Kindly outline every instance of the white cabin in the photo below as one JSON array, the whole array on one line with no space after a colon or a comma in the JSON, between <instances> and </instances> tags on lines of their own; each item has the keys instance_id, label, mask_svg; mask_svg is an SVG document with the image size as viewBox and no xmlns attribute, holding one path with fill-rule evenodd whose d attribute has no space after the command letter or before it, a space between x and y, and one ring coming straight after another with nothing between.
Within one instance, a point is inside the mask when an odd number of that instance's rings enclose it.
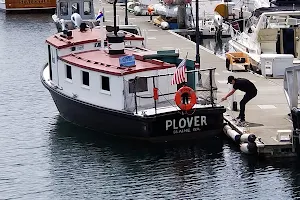
<instances>
[{"instance_id":1,"label":"white cabin","mask_svg":"<svg viewBox=\"0 0 300 200\"><path fill-rule=\"evenodd\" d=\"M157 102L173 101L175 92L177 91L177 85L171 85L171 76L163 76L152 78L151 76L170 74L174 73L176 65L153 59L143 59L144 55L156 54L156 52L141 48L143 40L143 38L139 36L127 33L124 40L125 51L125 55L109 55L107 51L109 45L102 49L101 42L97 38L97 30L89 30L82 32L76 29L72 31L72 38L65 37L59 33L47 39L49 59L47 68L49 69L44 71L44 76L47 82L65 95L94 105L111 109L122 110L133 112L137 106L139 108L153 107L154 103L153 95L153 79L155 83L155 87L159 89L159 94L165 95L159 98ZM119 58L126 55L135 57L135 66L129 67L120 67ZM138 78L134 81L137 76Z\"/></svg>"}]
</instances>

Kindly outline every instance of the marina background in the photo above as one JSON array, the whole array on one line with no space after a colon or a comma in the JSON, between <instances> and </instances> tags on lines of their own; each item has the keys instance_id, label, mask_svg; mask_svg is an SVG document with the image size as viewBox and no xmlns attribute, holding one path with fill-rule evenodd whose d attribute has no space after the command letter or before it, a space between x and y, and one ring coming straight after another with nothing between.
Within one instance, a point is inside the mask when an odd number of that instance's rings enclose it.
<instances>
[{"instance_id":1,"label":"marina background","mask_svg":"<svg viewBox=\"0 0 300 200\"><path fill-rule=\"evenodd\" d=\"M49 93L43 87L39 80L40 70L47 60L45 39L56 31L50 14L8 14L0 13L0 58L1 74L0 85L1 91L0 108L1 112L0 165L0 199L231 199L293 199L300 198L299 162L297 159L263 160L241 154L238 148L228 139L221 137L214 140L182 144L140 145L126 140L100 136L96 133L70 124L61 119ZM215 48L217 54L224 54L227 44L224 38L222 48ZM205 47L212 46L214 39L202 41Z\"/></svg>"}]
</instances>

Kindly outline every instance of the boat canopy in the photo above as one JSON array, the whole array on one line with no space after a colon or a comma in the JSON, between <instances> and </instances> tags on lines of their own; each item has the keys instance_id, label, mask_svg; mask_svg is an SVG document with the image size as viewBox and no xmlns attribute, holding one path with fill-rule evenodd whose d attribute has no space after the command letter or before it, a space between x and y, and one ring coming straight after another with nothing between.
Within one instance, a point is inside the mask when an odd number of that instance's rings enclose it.
<instances>
[{"instance_id":1,"label":"boat canopy","mask_svg":"<svg viewBox=\"0 0 300 200\"><path fill-rule=\"evenodd\" d=\"M286 6L274 7L262 7L257 9L253 11L253 16L257 17L257 18L261 15L266 12L271 12L288 11L295 11L299 10L300 6L299 4L299 7L293 6L295 7L290 6Z\"/></svg>"}]
</instances>

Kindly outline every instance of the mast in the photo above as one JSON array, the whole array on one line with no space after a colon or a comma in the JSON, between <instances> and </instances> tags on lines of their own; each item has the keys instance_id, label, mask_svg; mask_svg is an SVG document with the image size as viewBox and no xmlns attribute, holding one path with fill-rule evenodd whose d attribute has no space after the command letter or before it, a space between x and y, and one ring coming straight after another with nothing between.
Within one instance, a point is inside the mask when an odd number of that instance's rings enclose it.
<instances>
[{"instance_id":1,"label":"mast","mask_svg":"<svg viewBox=\"0 0 300 200\"><path fill-rule=\"evenodd\" d=\"M114 0L113 6L114 18L114 32L115 36L117 36L117 32L118 32L116 24L116 19L117 21L116 16L116 6L117 0Z\"/></svg>"},{"instance_id":2,"label":"mast","mask_svg":"<svg viewBox=\"0 0 300 200\"><path fill-rule=\"evenodd\" d=\"M199 52L200 44L200 39L199 24L199 0L196 0L196 63L199 63L200 65L200 56Z\"/></svg>"}]
</instances>

